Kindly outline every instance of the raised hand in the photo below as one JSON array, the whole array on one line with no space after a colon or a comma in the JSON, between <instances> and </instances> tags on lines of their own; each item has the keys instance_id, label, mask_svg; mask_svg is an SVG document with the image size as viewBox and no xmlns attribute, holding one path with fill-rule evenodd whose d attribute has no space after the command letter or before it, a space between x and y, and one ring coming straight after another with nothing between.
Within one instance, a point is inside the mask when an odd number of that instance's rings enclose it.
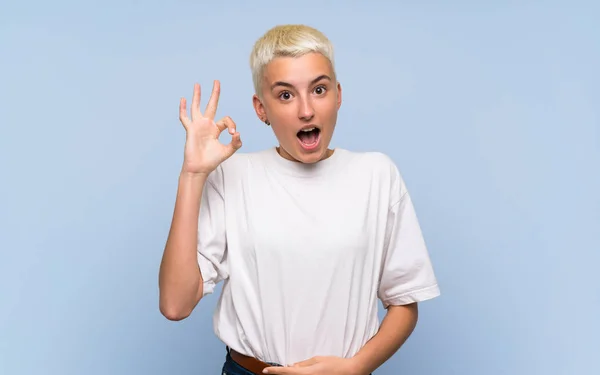
<instances>
[{"instance_id":1,"label":"raised hand","mask_svg":"<svg viewBox=\"0 0 600 375\"><path fill-rule=\"evenodd\" d=\"M199 84L195 84L189 118L187 114L186 99L182 98L180 102L179 114L180 120L186 131L186 139L182 172L193 174L208 174L218 167L221 163L235 153L242 146L240 135L236 130L236 125L230 117L225 117L217 122L214 121L220 93L220 81L214 81L212 93L204 113L200 113L200 103L201 93ZM221 132L226 128L232 136L231 143L224 145L218 139Z\"/></svg>"}]
</instances>

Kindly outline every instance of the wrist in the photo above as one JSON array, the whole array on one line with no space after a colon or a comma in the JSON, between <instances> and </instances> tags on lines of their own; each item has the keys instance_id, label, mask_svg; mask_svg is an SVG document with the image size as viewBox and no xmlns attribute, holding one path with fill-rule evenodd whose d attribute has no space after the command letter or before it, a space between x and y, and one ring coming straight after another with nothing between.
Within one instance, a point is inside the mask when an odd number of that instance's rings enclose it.
<instances>
[{"instance_id":1,"label":"wrist","mask_svg":"<svg viewBox=\"0 0 600 375\"><path fill-rule=\"evenodd\" d=\"M201 193L205 185L208 178L208 174L204 173L191 173L181 171L178 181L178 193L182 193L189 192L194 194Z\"/></svg>"},{"instance_id":2,"label":"wrist","mask_svg":"<svg viewBox=\"0 0 600 375\"><path fill-rule=\"evenodd\" d=\"M365 364L360 360L362 359L355 356L353 357L348 358L348 364L349 364L347 373L349 374L347 375L367 375L371 372L367 370Z\"/></svg>"},{"instance_id":3,"label":"wrist","mask_svg":"<svg viewBox=\"0 0 600 375\"><path fill-rule=\"evenodd\" d=\"M179 177L180 179L189 180L205 180L207 179L209 174L208 173L200 172L189 172L182 170Z\"/></svg>"}]
</instances>

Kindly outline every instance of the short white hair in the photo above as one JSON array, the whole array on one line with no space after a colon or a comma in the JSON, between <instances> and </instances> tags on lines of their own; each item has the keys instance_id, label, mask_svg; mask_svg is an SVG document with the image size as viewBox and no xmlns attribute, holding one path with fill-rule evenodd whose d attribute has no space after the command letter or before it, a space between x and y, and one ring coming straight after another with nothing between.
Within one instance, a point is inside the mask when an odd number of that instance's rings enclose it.
<instances>
[{"instance_id":1,"label":"short white hair","mask_svg":"<svg viewBox=\"0 0 600 375\"><path fill-rule=\"evenodd\" d=\"M309 26L298 24L292 24L288 25L279 25L274 27L269 30L255 42L250 57L250 64L255 92L261 98L261 84L265 67L274 59L278 57L299 57L311 53L320 53L330 61L335 74L333 45L330 41L323 33L316 29Z\"/></svg>"}]
</instances>

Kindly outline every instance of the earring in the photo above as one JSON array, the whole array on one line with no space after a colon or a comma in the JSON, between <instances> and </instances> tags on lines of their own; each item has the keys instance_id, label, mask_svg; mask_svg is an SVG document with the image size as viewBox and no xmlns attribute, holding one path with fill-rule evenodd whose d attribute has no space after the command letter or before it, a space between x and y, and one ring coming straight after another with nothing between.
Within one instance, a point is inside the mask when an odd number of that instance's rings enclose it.
<instances>
[{"instance_id":1,"label":"earring","mask_svg":"<svg viewBox=\"0 0 600 375\"><path fill-rule=\"evenodd\" d=\"M267 126L270 126L270 122L267 120L264 121Z\"/></svg>"}]
</instances>

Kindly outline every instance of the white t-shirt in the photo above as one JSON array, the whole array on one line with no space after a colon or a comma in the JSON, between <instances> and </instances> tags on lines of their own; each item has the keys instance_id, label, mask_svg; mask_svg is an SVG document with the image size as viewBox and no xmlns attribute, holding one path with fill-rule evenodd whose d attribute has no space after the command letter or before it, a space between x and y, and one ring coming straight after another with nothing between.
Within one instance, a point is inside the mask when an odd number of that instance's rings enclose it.
<instances>
[{"instance_id":1,"label":"white t-shirt","mask_svg":"<svg viewBox=\"0 0 600 375\"><path fill-rule=\"evenodd\" d=\"M234 350L261 360L287 365L318 355L348 357L354 356L379 329L378 298L387 306L406 304L434 298L440 293L411 199L399 171L388 156L375 152L358 153L338 148L329 158L311 165L290 161L281 157L275 148L253 153L236 153L210 174L204 189L199 217L198 260L204 283L204 294L213 293L216 282L225 281L214 317L214 327L216 336Z\"/></svg>"}]
</instances>

